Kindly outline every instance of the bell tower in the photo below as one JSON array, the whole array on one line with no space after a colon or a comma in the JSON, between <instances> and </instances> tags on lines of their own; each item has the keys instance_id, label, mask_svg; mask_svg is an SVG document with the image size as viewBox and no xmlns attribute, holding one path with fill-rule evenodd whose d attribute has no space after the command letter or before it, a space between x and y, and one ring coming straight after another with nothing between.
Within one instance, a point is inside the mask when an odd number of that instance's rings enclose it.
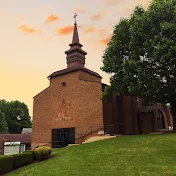
<instances>
[{"instance_id":1,"label":"bell tower","mask_svg":"<svg viewBox=\"0 0 176 176\"><path fill-rule=\"evenodd\" d=\"M84 68L85 62L85 55L87 55L87 52L86 52L80 48L84 45L80 44L79 39L77 27L77 23L76 20L77 14L75 13L74 17L75 19L73 35L72 43L70 45L69 43L70 49L66 51L65 50L65 54L68 56L66 57L67 63L67 68L73 67L75 66L79 67Z\"/></svg>"}]
</instances>

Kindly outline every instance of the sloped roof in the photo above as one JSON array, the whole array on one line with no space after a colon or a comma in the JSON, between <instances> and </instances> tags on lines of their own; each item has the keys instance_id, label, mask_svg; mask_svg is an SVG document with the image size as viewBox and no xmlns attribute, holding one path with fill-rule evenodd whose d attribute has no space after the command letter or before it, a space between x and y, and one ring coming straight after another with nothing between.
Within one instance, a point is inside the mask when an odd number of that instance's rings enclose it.
<instances>
[{"instance_id":1,"label":"sloped roof","mask_svg":"<svg viewBox=\"0 0 176 176\"><path fill-rule=\"evenodd\" d=\"M57 71L48 76L48 78L50 78L51 80L51 78L59 76L65 74L79 70L81 70L91 74L97 77L102 78L99 74L90 70L89 69L77 66L72 67L61 70Z\"/></svg>"},{"instance_id":2,"label":"sloped roof","mask_svg":"<svg viewBox=\"0 0 176 176\"><path fill-rule=\"evenodd\" d=\"M24 144L29 143L31 143L31 134L0 134L0 138L3 138L4 141L9 142L17 142L18 141Z\"/></svg>"}]
</instances>

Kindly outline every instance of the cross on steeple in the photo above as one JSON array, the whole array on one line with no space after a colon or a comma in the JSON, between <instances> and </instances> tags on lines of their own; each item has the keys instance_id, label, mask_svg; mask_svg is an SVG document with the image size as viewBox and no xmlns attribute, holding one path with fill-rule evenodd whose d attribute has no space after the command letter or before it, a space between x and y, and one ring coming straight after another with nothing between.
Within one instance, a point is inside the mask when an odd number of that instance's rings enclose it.
<instances>
[{"instance_id":1,"label":"cross on steeple","mask_svg":"<svg viewBox=\"0 0 176 176\"><path fill-rule=\"evenodd\" d=\"M76 23L76 17L79 15L75 13L76 14L72 17L75 18L75 25Z\"/></svg>"}]
</instances>

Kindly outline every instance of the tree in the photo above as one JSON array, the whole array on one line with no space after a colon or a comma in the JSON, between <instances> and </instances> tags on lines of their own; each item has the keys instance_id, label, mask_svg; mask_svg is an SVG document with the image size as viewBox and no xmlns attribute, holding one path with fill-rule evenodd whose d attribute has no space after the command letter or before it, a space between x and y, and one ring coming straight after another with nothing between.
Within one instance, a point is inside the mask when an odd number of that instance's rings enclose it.
<instances>
[{"instance_id":1,"label":"tree","mask_svg":"<svg viewBox=\"0 0 176 176\"><path fill-rule=\"evenodd\" d=\"M0 108L5 115L5 118L8 126L9 132L10 133L21 133L21 130L26 127L31 127L31 119L29 115L29 111L27 105L19 101L13 101L9 102L4 100L0 100Z\"/></svg>"},{"instance_id":2,"label":"tree","mask_svg":"<svg viewBox=\"0 0 176 176\"><path fill-rule=\"evenodd\" d=\"M150 102L171 103L171 109L174 121L174 129L176 129L176 0L153 0L147 10L144 10L141 6L137 6L129 18L122 18L118 24L114 27L114 31L111 39L103 55L103 65L102 70L108 73L112 74L110 81L111 85L106 91L106 94L112 90L117 90L124 95L134 95Z\"/></svg>"},{"instance_id":3,"label":"tree","mask_svg":"<svg viewBox=\"0 0 176 176\"><path fill-rule=\"evenodd\" d=\"M0 110L0 134L6 134L8 131L7 123L6 122L4 113Z\"/></svg>"}]
</instances>

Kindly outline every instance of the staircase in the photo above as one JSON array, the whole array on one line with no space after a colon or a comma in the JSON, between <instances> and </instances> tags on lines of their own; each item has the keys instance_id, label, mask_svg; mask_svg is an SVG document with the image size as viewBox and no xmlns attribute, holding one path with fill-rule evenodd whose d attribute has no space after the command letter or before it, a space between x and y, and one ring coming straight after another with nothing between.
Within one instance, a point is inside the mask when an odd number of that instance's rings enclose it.
<instances>
[{"instance_id":1,"label":"staircase","mask_svg":"<svg viewBox=\"0 0 176 176\"><path fill-rule=\"evenodd\" d=\"M114 136L108 135L104 135L102 136L93 136L89 138L83 142L81 143L83 144L97 141L108 139L114 138L120 135L112 135ZM70 144L67 146L72 146L79 145L81 144Z\"/></svg>"},{"instance_id":2,"label":"staircase","mask_svg":"<svg viewBox=\"0 0 176 176\"><path fill-rule=\"evenodd\" d=\"M117 136L113 135L115 136L106 135L102 135L104 136L94 136L89 138L82 143L82 144L92 142L103 140L108 139L114 138Z\"/></svg>"},{"instance_id":3,"label":"staircase","mask_svg":"<svg viewBox=\"0 0 176 176\"><path fill-rule=\"evenodd\" d=\"M114 127L120 124L115 124L115 125L99 126L95 126L88 128L85 132L81 134L76 134L79 136L75 139L76 143L77 144L70 144L67 146L72 146L81 144L85 144L86 143L98 141L108 139L114 138L118 136L120 136L120 134L114 133ZM108 130L109 133L107 133ZM106 131L105 130L106 127Z\"/></svg>"}]
</instances>

